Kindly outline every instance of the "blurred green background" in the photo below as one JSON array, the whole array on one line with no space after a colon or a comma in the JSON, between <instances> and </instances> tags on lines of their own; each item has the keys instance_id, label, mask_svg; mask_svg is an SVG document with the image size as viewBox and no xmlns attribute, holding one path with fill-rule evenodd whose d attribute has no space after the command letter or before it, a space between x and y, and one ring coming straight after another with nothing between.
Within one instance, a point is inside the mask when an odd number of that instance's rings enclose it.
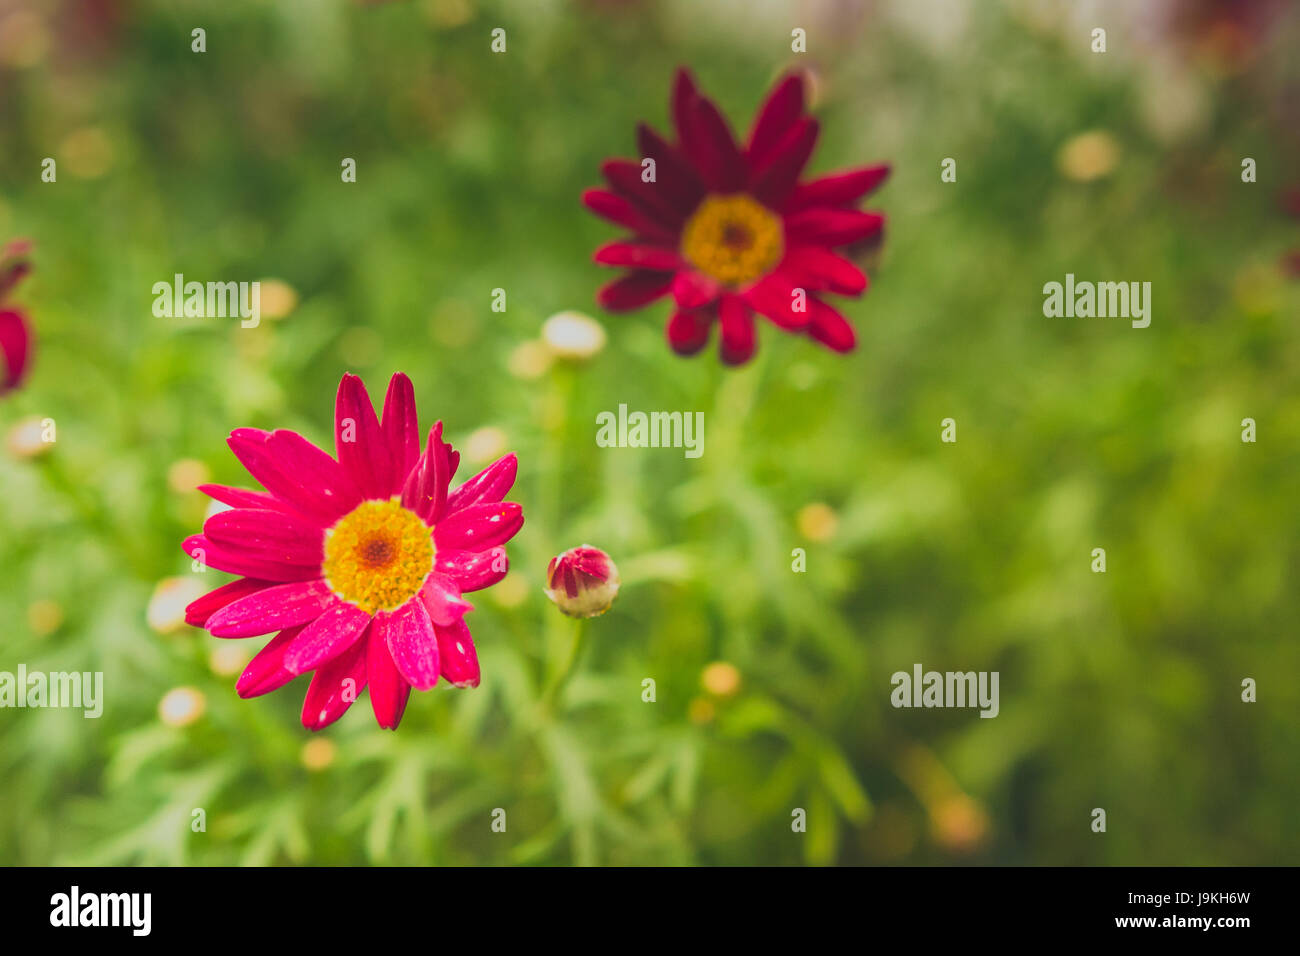
<instances>
[{"instance_id":1,"label":"blurred green background","mask_svg":"<svg viewBox=\"0 0 1300 956\"><path fill-rule=\"evenodd\" d=\"M1297 611L1300 285L1278 265L1300 236L1277 197L1300 180L1297 10L1270 3L820 3L410 0L406 2L0 2L0 238L32 238L35 273L18 291L40 339L28 387L0 402L7 447L0 463L0 670L103 670L105 711L0 710L0 862L7 864L799 864L1294 864L1300 856ZM467 476L506 449L518 452L525 519L506 582L471 597L483 686L414 695L398 733L376 729L367 699L318 736L298 724L306 679L250 702L232 684L259 641L223 642L177 623L177 606L227 576L192 574L178 543L204 521L197 480L251 483L223 443L235 426L289 427L330 448L334 388L349 369L380 394L395 369L414 378L423 428L442 418ZM889 160L895 174L869 204L891 218L868 296L845 306L860 347L844 358L763 325L757 360L740 370L673 355L662 340L665 303L624 317L599 313L592 250L618 233L578 204L605 156L632 155L638 119L664 129L672 72L687 64L740 132L781 70L809 69L823 131L813 172ZM572 633L542 592L549 557L585 541L607 549L624 573L619 603L589 626L584 654L557 714L537 706L542 673ZM1043 317L1041 288L1066 274L1153 283L1153 323ZM151 286L179 272L194 280L264 280L261 328L228 319L155 319ZM892 709L890 675L920 662L928 669L1000 671L1001 712ZM596 447L595 415L619 407L705 412L705 454ZM539 336L547 316L570 308L598 317L609 334L605 350L581 363L552 355ZM57 421L53 447L23 439L32 417ZM808 54L790 53L792 28L808 31ZM1089 52L1096 26L1108 29L1108 53ZM507 54L489 52L493 28L507 30ZM1241 182L1241 158L1257 160L1258 183ZM45 156L58 160L57 184L39 180ZM342 158L356 158L358 182L340 182ZM1240 701L1244 677L1258 680L1258 703ZM207 53L190 52L192 28L207 30ZM1244 417L1258 421L1258 443L1240 441ZM957 160L957 183L939 181L943 158ZM1107 573L1089 571L1095 547L1107 549ZM957 420L958 442L939 442L946 417ZM492 289L507 290L507 312L490 311ZM793 809L807 810L808 832L791 832ZM1106 834L1089 829L1096 807L1108 811ZM493 808L507 810L507 832L491 832ZM792 572L792 549L806 549L807 572Z\"/></svg>"}]
</instances>

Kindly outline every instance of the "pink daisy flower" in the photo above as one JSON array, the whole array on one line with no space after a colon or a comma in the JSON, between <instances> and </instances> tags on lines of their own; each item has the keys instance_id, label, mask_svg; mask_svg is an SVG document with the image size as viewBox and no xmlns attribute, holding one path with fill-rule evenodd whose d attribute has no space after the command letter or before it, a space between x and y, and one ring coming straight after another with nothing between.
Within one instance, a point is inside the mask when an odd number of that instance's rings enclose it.
<instances>
[{"instance_id":1,"label":"pink daisy flower","mask_svg":"<svg viewBox=\"0 0 1300 956\"><path fill-rule=\"evenodd\" d=\"M20 309L5 304L8 294L31 269L26 257L30 247L26 241L19 240L10 243L0 250L0 396L17 388L22 383L30 364L33 337L27 315Z\"/></svg>"},{"instance_id":2,"label":"pink daisy flower","mask_svg":"<svg viewBox=\"0 0 1300 956\"><path fill-rule=\"evenodd\" d=\"M880 185L891 171L888 165L864 167L805 180L801 179L818 137L818 122L805 114L803 77L792 73L778 83L762 107L745 144L737 142L717 106L699 91L687 70L679 70L671 101L678 141L671 143L643 123L638 128L639 159L612 159L601 165L610 190L588 189L582 199L593 212L629 230L632 235L597 249L594 258L598 264L629 269L629 273L599 290L598 302L612 311L633 310L671 294L676 307L665 329L670 346L680 354L694 354L707 344L713 324L719 324L721 360L732 365L747 362L756 349L755 313L788 332L804 334L837 352L851 351L856 341L852 326L825 298L829 295L859 296L868 288L868 276L835 249L880 241L885 216L855 209L857 202ZM652 182L645 160L655 160Z\"/></svg>"},{"instance_id":3,"label":"pink daisy flower","mask_svg":"<svg viewBox=\"0 0 1300 956\"><path fill-rule=\"evenodd\" d=\"M475 646L463 616L473 608L461 595L500 582L508 568L504 546L524 523L520 505L502 501L517 477L517 457L508 454L453 490L449 487L460 457L442 438L442 422L434 424L422 453L413 389L408 377L399 373L390 382L381 418L375 412L361 379L345 374L336 397L336 458L291 431L241 428L232 432L228 445L266 492L205 484L200 490L232 508L209 517L202 533L183 542L186 553L212 567L242 576L190 604L186 621L224 639L276 634L240 676L235 690L245 699L274 691L302 673L313 672L301 717L305 727L316 731L339 719L366 686L378 725L397 728L412 689L428 690L442 678L457 687L476 687L481 679Z\"/></svg>"}]
</instances>

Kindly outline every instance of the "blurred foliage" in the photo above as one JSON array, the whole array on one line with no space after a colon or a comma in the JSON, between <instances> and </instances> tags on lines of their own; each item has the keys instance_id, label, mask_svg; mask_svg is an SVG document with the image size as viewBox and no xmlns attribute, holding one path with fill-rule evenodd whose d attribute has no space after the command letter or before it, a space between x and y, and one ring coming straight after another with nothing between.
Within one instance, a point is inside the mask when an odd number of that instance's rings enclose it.
<instances>
[{"instance_id":1,"label":"blurred foliage","mask_svg":"<svg viewBox=\"0 0 1300 956\"><path fill-rule=\"evenodd\" d=\"M3 429L31 416L55 418L59 441L42 458L0 457L0 670L103 670L107 702L98 721L69 710L0 710L0 863L422 863L1293 863L1297 858L1297 468L1300 286L1276 268L1300 234L1275 197L1298 179L1294 10L1229 69L1145 4L1099 4L1112 52L1088 53L1089 22L1032 4L504 2L3 2L0 14L0 235L33 238L35 274L20 292L41 337L29 387L0 404ZM192 573L178 543L202 523L206 502L167 481L176 461L198 460L221 482L249 483L223 442L234 426L291 427L329 448L333 393L343 370L358 371L377 392L397 369L413 376L424 427L440 417L457 447L517 450L525 518L506 583L472 596L483 686L415 694L397 734L376 729L366 700L316 738L297 723L306 682L245 702L211 660L221 642L191 628L159 635L145 621L156 582ZM846 359L764 326L757 361L739 371L671 355L661 337L666 305L604 320L610 342L596 358L523 375L516 351L558 309L595 310L592 248L615 233L577 203L605 156L631 154L639 118L664 128L672 70L687 63L742 130L776 74L795 63L813 69L824 131L815 171L888 159L896 172L874 202L891 221L870 294L847 307L861 345ZM549 557L588 541L619 562L625 587L612 612L589 623L580 667L553 708L541 691L574 634L541 593ZM192 280L278 278L298 292L298 308L253 330L226 319L155 319L151 286L180 272ZM705 454L596 447L594 416L619 404L706 412ZM891 709L889 675L919 662L935 670L999 670L1002 712ZM1041 287L1064 276L1152 282L1153 322L1043 318ZM1103 130L1117 147L1105 174L1084 183L1063 174L1061 147L1085 130ZM179 686L197 689L203 712L185 727L160 720L159 700ZM703 668L721 659L738 669L739 689L704 686ZM789 53L791 27L809 30L809 55ZM507 29L508 53L489 53L489 31ZM1259 680L1259 703L1240 702L1242 678ZM1259 183L1240 182L1241 157L1258 161ZM59 160L57 184L39 181L43 157ZM1108 834L1089 831L1092 808L1108 810ZM958 182L939 182L942 158L957 158ZM1092 548L1107 549L1107 574L1089 572ZM1239 440L1243 417L1258 420L1258 443ZM342 158L357 159L358 183L340 182ZM958 421L957 444L938 441L945 417ZM207 53L190 52L193 27L207 29ZM792 809L807 810L808 833L791 832ZM807 573L792 573L792 549L807 549ZM508 292L505 314L488 308L496 287Z\"/></svg>"}]
</instances>

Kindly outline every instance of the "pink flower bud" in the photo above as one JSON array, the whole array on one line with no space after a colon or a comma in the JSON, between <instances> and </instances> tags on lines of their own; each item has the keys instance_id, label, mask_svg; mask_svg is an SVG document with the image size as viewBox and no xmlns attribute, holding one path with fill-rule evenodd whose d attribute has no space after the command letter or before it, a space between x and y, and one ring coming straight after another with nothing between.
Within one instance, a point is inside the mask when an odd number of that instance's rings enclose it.
<instances>
[{"instance_id":1,"label":"pink flower bud","mask_svg":"<svg viewBox=\"0 0 1300 956\"><path fill-rule=\"evenodd\" d=\"M616 566L605 552L588 544L564 552L551 560L548 567L549 587L546 592L548 596L564 614L575 617L586 618L597 616L606 612L617 596L620 585L620 577Z\"/></svg>"}]
</instances>

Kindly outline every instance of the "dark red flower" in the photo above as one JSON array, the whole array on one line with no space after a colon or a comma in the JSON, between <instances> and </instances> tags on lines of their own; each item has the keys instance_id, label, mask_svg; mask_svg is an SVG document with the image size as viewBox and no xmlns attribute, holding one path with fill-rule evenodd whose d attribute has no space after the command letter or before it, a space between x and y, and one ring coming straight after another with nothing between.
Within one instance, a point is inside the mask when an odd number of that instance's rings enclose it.
<instances>
[{"instance_id":1,"label":"dark red flower","mask_svg":"<svg viewBox=\"0 0 1300 956\"><path fill-rule=\"evenodd\" d=\"M750 359L756 347L754 312L764 316L786 331L803 333L838 352L850 351L856 343L853 328L823 297L828 294L858 296L869 286L866 274L833 249L880 237L885 216L853 207L888 176L889 165L871 166L799 181L817 140L818 121L805 114L803 76L793 73L780 80L760 110L745 146L737 143L716 105L698 91L688 71L678 70L671 102L678 141L671 143L643 123L637 128L641 160L612 159L601 166L610 190L590 189L582 197L590 210L631 231L631 237L602 246L594 255L595 262L632 271L600 290L597 301L612 311L636 309L671 293L676 306L667 326L668 343L680 354L693 354L705 346L715 321L719 324L722 361L737 365Z\"/></svg>"},{"instance_id":2,"label":"dark red flower","mask_svg":"<svg viewBox=\"0 0 1300 956\"><path fill-rule=\"evenodd\" d=\"M6 304L8 293L31 269L26 257L30 247L26 241L19 240L10 243L0 250L0 396L17 388L22 382L30 363L33 339L29 321L22 310Z\"/></svg>"}]
</instances>

